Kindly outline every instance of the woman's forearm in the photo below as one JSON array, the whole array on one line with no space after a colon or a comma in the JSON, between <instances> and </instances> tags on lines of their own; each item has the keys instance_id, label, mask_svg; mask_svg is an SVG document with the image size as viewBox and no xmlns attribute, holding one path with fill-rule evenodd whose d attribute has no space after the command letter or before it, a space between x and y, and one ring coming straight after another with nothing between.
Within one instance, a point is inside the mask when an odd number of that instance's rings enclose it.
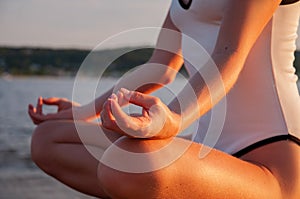
<instances>
[{"instance_id":1,"label":"woman's forearm","mask_svg":"<svg viewBox=\"0 0 300 199\"><path fill-rule=\"evenodd\" d=\"M134 70L121 78L116 85L115 85L110 89L88 104L81 107L80 109L81 113L80 114L89 118L93 118L99 115L102 110L102 106L107 99L113 92L115 93L121 88L126 88L129 90L135 90L144 93L151 93L165 85L173 81L179 69L183 63L182 57L180 53L174 55L173 53L156 50L155 51L151 59L145 64Z\"/></svg>"},{"instance_id":2,"label":"woman's forearm","mask_svg":"<svg viewBox=\"0 0 300 199\"><path fill-rule=\"evenodd\" d=\"M231 53L229 54L216 54L212 55L213 58L202 67L194 76L190 78L187 84L174 100L168 105L170 109L177 114L181 116L181 127L179 132L186 128L197 119L203 115L207 112L223 98L229 91L233 86L236 81L243 66L244 60L243 56L237 53Z\"/></svg>"},{"instance_id":3,"label":"woman's forearm","mask_svg":"<svg viewBox=\"0 0 300 199\"><path fill-rule=\"evenodd\" d=\"M150 60L146 63L140 66L129 73L121 77L117 84L116 84L110 89L88 104L84 105L76 110L76 115L78 115L78 118L83 119L83 118L92 119L98 116L102 110L102 106L107 99L113 92L115 93L121 88L126 88L129 90L135 90L144 93L151 93L165 85L173 81L178 71L182 67L183 61L180 49L177 50L179 51L177 54L157 49L155 49L153 54Z\"/></svg>"},{"instance_id":4,"label":"woman's forearm","mask_svg":"<svg viewBox=\"0 0 300 199\"><path fill-rule=\"evenodd\" d=\"M173 81L175 78L178 71L183 65L183 59L181 51L181 34L172 21L169 13L168 13L158 37L156 46L151 57L148 62L136 68L129 73L121 77L117 84L90 103L82 107L82 111L91 118L99 114L102 110L103 104L112 93L117 91L122 87L126 88L130 90L135 90L144 93L150 93Z\"/></svg>"}]
</instances>

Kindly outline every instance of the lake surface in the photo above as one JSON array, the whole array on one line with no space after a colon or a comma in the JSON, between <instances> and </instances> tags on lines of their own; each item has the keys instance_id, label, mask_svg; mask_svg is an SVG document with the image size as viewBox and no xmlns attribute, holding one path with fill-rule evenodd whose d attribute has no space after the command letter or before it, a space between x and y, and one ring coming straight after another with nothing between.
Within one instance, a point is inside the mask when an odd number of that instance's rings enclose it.
<instances>
[{"instance_id":1,"label":"lake surface","mask_svg":"<svg viewBox=\"0 0 300 199\"><path fill-rule=\"evenodd\" d=\"M37 169L30 159L30 140L34 127L27 113L27 108L29 103L35 104L37 99L39 96L48 97L54 96L72 99L72 94L74 87L74 78L49 78L33 77L13 78L0 78L0 171L7 170ZM117 82L117 79L111 78L102 78L100 82L96 79L85 78L80 80L80 84L76 88L76 101L77 101L83 104L89 102L95 96L97 96L108 89ZM177 80L177 81L170 85L171 90L166 89L162 91L154 93L161 97L166 103L173 97L172 93L174 90L178 91L182 86L185 80ZM46 107L44 112L52 112L56 110L52 108Z\"/></svg>"}]
</instances>

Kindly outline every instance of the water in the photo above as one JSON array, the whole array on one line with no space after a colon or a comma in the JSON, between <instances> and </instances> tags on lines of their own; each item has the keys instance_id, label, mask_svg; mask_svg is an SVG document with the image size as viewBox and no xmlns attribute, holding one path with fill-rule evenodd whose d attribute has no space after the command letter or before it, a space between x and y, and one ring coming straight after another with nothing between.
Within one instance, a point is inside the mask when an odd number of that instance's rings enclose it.
<instances>
[{"instance_id":1,"label":"water","mask_svg":"<svg viewBox=\"0 0 300 199\"><path fill-rule=\"evenodd\" d=\"M48 97L53 96L65 97L71 99L74 79L68 78L14 78L12 79L0 79L0 105L1 109L0 114L0 168L20 169L25 168L34 168L34 167L30 160L30 137L35 126L32 123L27 113L27 108L29 103L36 103L38 96ZM107 79L108 85L112 83L113 80ZM53 109L46 108L47 112L53 111Z\"/></svg>"},{"instance_id":2,"label":"water","mask_svg":"<svg viewBox=\"0 0 300 199\"><path fill-rule=\"evenodd\" d=\"M16 170L33 169L37 169L30 159L30 139L35 126L31 121L27 113L27 108L29 103L35 104L38 97L40 96L47 97L54 96L72 99L72 94L74 83L74 78L47 78L32 77L28 78L0 78L0 169L12 169ZM102 78L98 84L97 79L91 79L87 78L81 80L78 88L80 95L75 99L82 104L89 102L95 96L97 96L104 91L108 90L113 85L117 82L117 79L109 78ZM172 91L165 89L156 93L156 95L161 96L166 103L172 98ZM182 86L183 80L179 80L170 86L172 88L176 88L177 92ZM56 109L46 107L45 112L52 112ZM134 110L133 107L130 111Z\"/></svg>"}]
</instances>

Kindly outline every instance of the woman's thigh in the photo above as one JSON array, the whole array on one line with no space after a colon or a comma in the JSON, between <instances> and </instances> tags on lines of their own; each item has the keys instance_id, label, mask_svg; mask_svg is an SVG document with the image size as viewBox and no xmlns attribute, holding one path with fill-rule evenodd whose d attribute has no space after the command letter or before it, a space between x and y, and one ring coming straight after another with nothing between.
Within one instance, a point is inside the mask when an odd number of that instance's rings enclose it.
<instances>
[{"instance_id":1,"label":"woman's thigh","mask_svg":"<svg viewBox=\"0 0 300 199\"><path fill-rule=\"evenodd\" d=\"M269 147L261 147L261 150L269 151L261 154L262 160L254 155L250 157L245 156L243 160L213 149L204 158L199 158L200 149L204 146L196 143L189 143L185 140L178 138L174 138L172 147L163 152L161 157L153 155L153 151L160 151L162 147L169 143L171 140L145 140L123 139L117 141L116 145L125 150L136 153L144 153L145 162L155 165L159 160L168 159L170 155L187 143L188 146L183 154L172 161L166 167L151 171L138 173L132 173L121 168L123 167L112 164L125 164L124 168L128 169L128 163L109 161L120 158L121 151L109 148L105 153L103 161L101 165L98 169L99 179L107 193L113 198L170 198L174 199L189 198L223 198L259 198L287 198L281 194L281 185L282 179L272 173L276 170L280 173L287 172L297 173L299 165L292 165L291 167L284 167L282 162L290 162L293 164L297 164L295 158L298 156L282 156L278 157L272 152L279 146ZM289 151L285 151L299 155L299 148L294 148ZM139 165L139 161L131 163L133 165ZM272 161L271 154L278 161ZM130 158L128 154L129 160L134 161L134 158ZM288 146L283 150L288 150ZM292 169L294 171L286 171Z\"/></svg>"},{"instance_id":2,"label":"woman's thigh","mask_svg":"<svg viewBox=\"0 0 300 199\"><path fill-rule=\"evenodd\" d=\"M286 140L287 141L281 141L266 145L258 148L252 151L241 157L243 160L263 165L270 170L270 171L275 177L277 179L282 191L283 198L298 199L300 195L300 146L294 142Z\"/></svg>"},{"instance_id":3,"label":"woman's thigh","mask_svg":"<svg viewBox=\"0 0 300 199\"><path fill-rule=\"evenodd\" d=\"M59 143L77 143L106 148L112 143L120 137L120 135L106 129L102 128L102 126L96 123L81 121L77 121L75 122L71 120L53 120L44 122L37 126L33 135L34 138L39 137L36 139L44 139L48 141Z\"/></svg>"}]
</instances>

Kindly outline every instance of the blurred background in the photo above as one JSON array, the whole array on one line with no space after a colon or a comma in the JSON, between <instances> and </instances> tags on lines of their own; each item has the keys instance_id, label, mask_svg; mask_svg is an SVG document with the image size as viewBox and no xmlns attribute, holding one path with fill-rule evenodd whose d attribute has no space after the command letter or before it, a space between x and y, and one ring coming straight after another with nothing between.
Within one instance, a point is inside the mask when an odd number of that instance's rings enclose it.
<instances>
[{"instance_id":1,"label":"blurred background","mask_svg":"<svg viewBox=\"0 0 300 199\"><path fill-rule=\"evenodd\" d=\"M145 27L160 27L167 13L171 0L112 0L108 1L100 0L0 0L0 133L0 199L35 198L44 199L49 198L91 198L68 188L47 176L36 167L30 158L30 139L34 127L27 114L27 106L30 102L34 104L39 96L47 97L54 96L65 97L71 99L74 82L74 77L82 63L91 50L97 48L97 56L101 61L113 57L125 51L133 51L118 58L105 69L102 85L98 85L96 94L99 94L112 86L120 76L133 67L144 63L151 55L157 37L157 33L145 34L143 40L133 36L120 40L111 38L123 32L134 29ZM87 88L97 84L97 79L91 77L82 81L82 96L78 101L82 103L89 101ZM296 60L294 64L300 74L300 38L297 42ZM173 86L178 89L182 85L179 79ZM49 108L44 109L49 112L56 110Z\"/></svg>"}]
</instances>

